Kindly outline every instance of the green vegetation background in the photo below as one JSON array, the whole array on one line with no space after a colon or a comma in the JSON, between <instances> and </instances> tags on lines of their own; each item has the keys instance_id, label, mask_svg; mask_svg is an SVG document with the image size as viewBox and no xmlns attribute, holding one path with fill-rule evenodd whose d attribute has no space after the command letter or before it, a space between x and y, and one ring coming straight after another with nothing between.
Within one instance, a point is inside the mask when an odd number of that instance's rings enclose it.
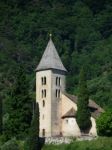
<instances>
[{"instance_id":1,"label":"green vegetation background","mask_svg":"<svg viewBox=\"0 0 112 150\"><path fill-rule=\"evenodd\" d=\"M55 45L59 55L63 63L67 70L67 78L66 89L67 93L73 94L77 95L77 89L80 69L84 63L86 68L88 85L89 92L90 98L96 102L99 105L105 109L112 107L112 41L112 0L90 0L92 1L86 0L46 0L18 0L20 1L12 0L0 0L0 93L2 94L3 106L3 115L8 115L6 114L9 110L8 105L10 100L11 90L18 72L18 68L21 60L27 69L27 78L30 82L30 87L29 91L34 101L35 97L35 70L41 58L44 51L49 40L49 34L50 28L52 31L52 39ZM7 117L8 116L4 116L4 124Z\"/></svg>"}]
</instances>

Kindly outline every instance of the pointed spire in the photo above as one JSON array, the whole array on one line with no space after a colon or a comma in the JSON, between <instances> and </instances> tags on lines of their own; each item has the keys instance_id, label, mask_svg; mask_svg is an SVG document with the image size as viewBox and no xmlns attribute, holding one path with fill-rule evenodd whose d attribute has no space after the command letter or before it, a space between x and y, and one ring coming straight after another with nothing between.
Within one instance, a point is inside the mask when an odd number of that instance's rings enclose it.
<instances>
[{"instance_id":1,"label":"pointed spire","mask_svg":"<svg viewBox=\"0 0 112 150\"><path fill-rule=\"evenodd\" d=\"M51 37L46 48L40 62L38 66L35 70L36 71L44 70L49 69L54 69L61 70L67 72L67 71L63 65L59 56L53 43Z\"/></svg>"}]
</instances>

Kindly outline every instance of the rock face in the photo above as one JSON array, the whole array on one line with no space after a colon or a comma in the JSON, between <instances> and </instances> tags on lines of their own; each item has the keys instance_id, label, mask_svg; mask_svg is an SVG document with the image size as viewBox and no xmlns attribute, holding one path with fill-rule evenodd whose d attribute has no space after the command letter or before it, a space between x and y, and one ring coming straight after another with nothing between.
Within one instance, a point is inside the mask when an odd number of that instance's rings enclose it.
<instances>
[{"instance_id":1,"label":"rock face","mask_svg":"<svg viewBox=\"0 0 112 150\"><path fill-rule=\"evenodd\" d=\"M96 139L99 137L97 136L79 136L77 137L47 137L43 140L45 143L46 144L51 144L58 145L63 143L68 144L71 142L73 142L73 139L76 139L76 141L80 141L87 140L91 141L92 139ZM41 140L42 142L42 137Z\"/></svg>"}]
</instances>

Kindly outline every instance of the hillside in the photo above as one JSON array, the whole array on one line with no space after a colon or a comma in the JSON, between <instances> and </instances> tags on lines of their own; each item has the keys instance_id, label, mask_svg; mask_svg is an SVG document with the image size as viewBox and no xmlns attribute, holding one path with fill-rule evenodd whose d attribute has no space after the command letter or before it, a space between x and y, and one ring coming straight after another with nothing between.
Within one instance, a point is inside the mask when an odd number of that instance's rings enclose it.
<instances>
[{"instance_id":1,"label":"hillside","mask_svg":"<svg viewBox=\"0 0 112 150\"><path fill-rule=\"evenodd\" d=\"M77 94L77 88L80 70L83 64L85 64L87 73L88 86L90 95L90 98L100 105L102 107L106 109L112 106L112 100L111 96L112 86L112 24L112 0L91 0L91 2L87 0L59 0L23 0L16 1L14 0L0 0L0 91L4 106L3 109L3 114L7 113L7 109L5 102L6 100L8 103L11 92L11 88L13 85L17 75L19 65L22 60L27 70L28 78L30 82L30 92L35 91L35 71L34 71L38 64L49 40L49 34L51 29L52 35L52 39L54 43L64 65L68 72L67 75L67 85L66 89L67 93L73 94Z\"/></svg>"}]
</instances>

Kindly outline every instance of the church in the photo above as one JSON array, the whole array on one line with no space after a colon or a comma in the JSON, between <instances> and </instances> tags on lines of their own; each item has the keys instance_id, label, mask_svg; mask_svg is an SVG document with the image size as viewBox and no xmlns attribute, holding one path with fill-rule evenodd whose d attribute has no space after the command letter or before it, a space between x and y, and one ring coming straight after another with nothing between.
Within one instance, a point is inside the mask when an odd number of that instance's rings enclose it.
<instances>
[{"instance_id":1,"label":"church","mask_svg":"<svg viewBox=\"0 0 112 150\"><path fill-rule=\"evenodd\" d=\"M39 105L40 117L40 127L39 136L42 137L63 136L80 136L82 133L80 130L76 121L75 114L77 110L77 96L71 95L66 93L66 75L67 71L65 67L64 67L55 47L51 38L50 36L50 39L39 64L35 70L36 72L36 103L37 101ZM99 114L104 112L104 110L103 109L90 99L89 100L88 108L89 107L91 111L91 118L92 126L86 131L82 132L92 136L97 136L96 126L95 119L96 119L101 115Z\"/></svg>"}]
</instances>

